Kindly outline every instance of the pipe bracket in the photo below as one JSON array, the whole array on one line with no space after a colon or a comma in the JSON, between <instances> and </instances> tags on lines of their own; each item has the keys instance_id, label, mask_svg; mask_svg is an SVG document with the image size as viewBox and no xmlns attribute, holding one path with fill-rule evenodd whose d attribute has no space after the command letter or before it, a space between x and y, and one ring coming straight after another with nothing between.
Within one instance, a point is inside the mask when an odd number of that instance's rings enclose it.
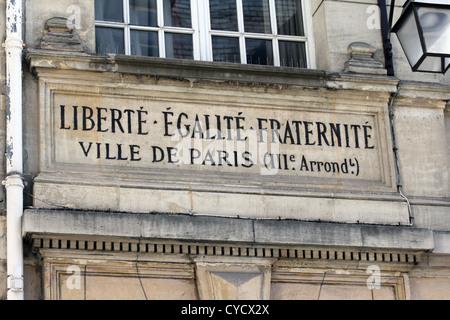
<instances>
[{"instance_id":1,"label":"pipe bracket","mask_svg":"<svg viewBox=\"0 0 450 320\"><path fill-rule=\"evenodd\" d=\"M14 186L24 188L26 184L22 175L17 173L13 173L6 176L5 180L2 181L2 184L7 188L11 186Z\"/></svg>"},{"instance_id":2,"label":"pipe bracket","mask_svg":"<svg viewBox=\"0 0 450 320\"><path fill-rule=\"evenodd\" d=\"M7 288L12 292L16 293L23 292L24 288L24 280L23 276L18 277L13 275L8 275L7 280Z\"/></svg>"}]
</instances>

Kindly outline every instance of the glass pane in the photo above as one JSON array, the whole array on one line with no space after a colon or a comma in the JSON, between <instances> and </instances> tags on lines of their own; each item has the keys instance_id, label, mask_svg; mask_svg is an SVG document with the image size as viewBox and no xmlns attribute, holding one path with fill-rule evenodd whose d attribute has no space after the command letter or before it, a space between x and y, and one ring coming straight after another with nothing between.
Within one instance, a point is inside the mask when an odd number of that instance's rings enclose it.
<instances>
[{"instance_id":1,"label":"glass pane","mask_svg":"<svg viewBox=\"0 0 450 320\"><path fill-rule=\"evenodd\" d=\"M130 0L130 24L134 25L145 26L154 26L152 27L158 26L157 13L157 7L156 0Z\"/></svg>"},{"instance_id":2,"label":"glass pane","mask_svg":"<svg viewBox=\"0 0 450 320\"><path fill-rule=\"evenodd\" d=\"M193 59L193 46L192 35L188 34L184 34L166 33L165 36L166 56L167 58L188 59Z\"/></svg>"},{"instance_id":3,"label":"glass pane","mask_svg":"<svg viewBox=\"0 0 450 320\"><path fill-rule=\"evenodd\" d=\"M164 0L164 25L167 26L177 27L190 28L191 26L191 10L190 12L191 7L190 0Z\"/></svg>"},{"instance_id":4,"label":"glass pane","mask_svg":"<svg viewBox=\"0 0 450 320\"><path fill-rule=\"evenodd\" d=\"M225 62L240 63L241 61L240 57L239 38L223 37L212 37L213 61Z\"/></svg>"},{"instance_id":5,"label":"glass pane","mask_svg":"<svg viewBox=\"0 0 450 320\"><path fill-rule=\"evenodd\" d=\"M159 55L158 36L158 32L151 32L143 31L131 30L130 34L131 48L131 54L139 56L149 56L158 57Z\"/></svg>"},{"instance_id":6,"label":"glass pane","mask_svg":"<svg viewBox=\"0 0 450 320\"><path fill-rule=\"evenodd\" d=\"M405 20L403 24L399 29L397 33L397 36L409 61L410 65L413 66L419 61L423 54L419 35L414 15L410 14Z\"/></svg>"},{"instance_id":7,"label":"glass pane","mask_svg":"<svg viewBox=\"0 0 450 320\"><path fill-rule=\"evenodd\" d=\"M210 20L212 30L217 30L238 31L237 13L236 6L236 0L210 0Z\"/></svg>"},{"instance_id":8,"label":"glass pane","mask_svg":"<svg viewBox=\"0 0 450 320\"><path fill-rule=\"evenodd\" d=\"M423 30L426 47L428 53L432 53L441 54L450 53L450 10L440 8L438 9L434 8L422 7L417 9L419 20Z\"/></svg>"},{"instance_id":9,"label":"glass pane","mask_svg":"<svg viewBox=\"0 0 450 320\"><path fill-rule=\"evenodd\" d=\"M111 28L97 27L95 28L96 40L96 52L100 54L110 53L119 54L125 54L124 41L124 29Z\"/></svg>"},{"instance_id":10,"label":"glass pane","mask_svg":"<svg viewBox=\"0 0 450 320\"><path fill-rule=\"evenodd\" d=\"M123 0L95 0L95 20L100 21L106 21L123 22Z\"/></svg>"},{"instance_id":11,"label":"glass pane","mask_svg":"<svg viewBox=\"0 0 450 320\"><path fill-rule=\"evenodd\" d=\"M271 34L270 12L269 7L269 0L243 0L244 27L244 31L247 32L262 33Z\"/></svg>"},{"instance_id":12,"label":"glass pane","mask_svg":"<svg viewBox=\"0 0 450 320\"><path fill-rule=\"evenodd\" d=\"M301 0L275 0L276 7L277 19L278 34L283 35L304 36L304 30L303 26L302 15Z\"/></svg>"},{"instance_id":13,"label":"glass pane","mask_svg":"<svg viewBox=\"0 0 450 320\"><path fill-rule=\"evenodd\" d=\"M280 63L281 66L292 67L307 68L306 59L306 54L305 43L301 42L297 42L279 41L279 45Z\"/></svg>"},{"instance_id":14,"label":"glass pane","mask_svg":"<svg viewBox=\"0 0 450 320\"><path fill-rule=\"evenodd\" d=\"M247 61L248 64L271 65L273 65L273 58L272 41L270 40L250 39L246 39Z\"/></svg>"},{"instance_id":15,"label":"glass pane","mask_svg":"<svg viewBox=\"0 0 450 320\"><path fill-rule=\"evenodd\" d=\"M436 57L432 56L434 57L426 57L422 63L419 66L417 70L419 71L432 72L442 72L442 58L440 57Z\"/></svg>"}]
</instances>

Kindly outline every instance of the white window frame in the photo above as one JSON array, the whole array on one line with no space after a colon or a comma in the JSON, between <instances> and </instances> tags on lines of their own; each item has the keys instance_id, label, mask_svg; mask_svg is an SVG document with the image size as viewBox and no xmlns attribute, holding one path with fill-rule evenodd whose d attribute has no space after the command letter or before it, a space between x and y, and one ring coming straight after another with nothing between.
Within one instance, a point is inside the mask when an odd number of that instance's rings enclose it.
<instances>
[{"instance_id":1,"label":"white window frame","mask_svg":"<svg viewBox=\"0 0 450 320\"><path fill-rule=\"evenodd\" d=\"M124 13L123 22L95 21L95 27L119 28L124 30L124 43L126 55L131 55L131 43L130 38L131 30L136 30L158 32L159 50L159 57L166 58L165 45L165 33L191 34L193 38L193 60L213 61L212 40L212 36L225 36L239 38L241 62L243 64L247 64L246 57L247 59L245 39L259 39L272 40L274 66L280 66L280 59L278 42L283 40L297 42L301 42L305 43L307 68L315 69L314 39L312 29L312 18L311 13L310 0L302 0L302 13L303 25L305 36L300 36L278 35L276 17L275 0L269 0L270 16L271 26L273 33L269 34L254 33L244 32L244 24L242 0L237 0L237 9L238 31L227 31L211 30L210 19L209 1L205 0L191 0L191 28L169 27L164 25L163 0L157 0L157 12L158 26L154 27L130 25L130 13L129 0L122 0Z\"/></svg>"}]
</instances>

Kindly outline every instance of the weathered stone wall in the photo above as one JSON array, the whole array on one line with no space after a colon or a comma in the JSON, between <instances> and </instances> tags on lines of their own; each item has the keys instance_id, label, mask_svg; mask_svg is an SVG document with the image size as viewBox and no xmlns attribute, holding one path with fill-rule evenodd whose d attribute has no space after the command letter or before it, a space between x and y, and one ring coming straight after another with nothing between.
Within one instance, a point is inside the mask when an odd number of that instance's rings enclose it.
<instances>
[{"instance_id":1,"label":"weathered stone wall","mask_svg":"<svg viewBox=\"0 0 450 320\"><path fill-rule=\"evenodd\" d=\"M143 298L142 287L135 279L137 246L143 246L140 267L144 288L155 286L162 289L149 298L175 298L164 291L170 277L170 286L189 299L201 298L193 288L198 285L203 296L254 292L256 282L264 285L259 298L302 298L317 298L319 287L323 289L321 298L372 298L366 287L366 268L373 264L381 266L383 288L375 292L375 298L450 299L450 214L449 161L450 157L449 76L412 73L399 44L393 35L395 79L367 74L343 73L350 58L349 44L361 41L375 48L372 72L380 70L375 61L383 63L380 32L375 15L377 1L311 1L312 24L315 36L316 70L285 72L251 66L233 68L219 64L151 60L129 57L95 57L94 8L91 0L68 1L25 0L24 21L28 63L24 65L24 137L25 201L27 206L109 211L160 212L227 216L228 221L248 223L236 217L333 221L339 223L310 237L318 240L312 243L296 236L296 225L285 225L278 232L284 239L277 238L274 229L257 247L252 237L237 239L234 245L224 245L237 226L222 238L202 239L199 247L193 230L181 226L166 231L173 236L165 242L151 242L150 238L163 235L148 234L149 238L141 243L130 241L130 229L110 217L71 236L57 234L66 227L63 213L51 219L54 235L25 242L25 298L30 299L53 298L113 298L104 293L128 293L130 298ZM128 158L125 166L108 165L109 159L97 158L97 143L110 139L110 146L146 144L147 140L127 139L125 122L120 141L105 133L74 129L68 114L74 103L121 110L157 110L161 118L152 119L160 125L159 138L164 138L164 122L176 126L176 118L163 118L183 112L191 118L203 113L228 115L230 109L234 118L246 116L246 123L258 123L256 117L288 120L299 113L318 125L320 114L348 121L364 120L360 125L371 125L373 135L365 140L367 150L325 149L315 154L352 158L376 158L369 174L342 180L327 177L305 176L300 189L293 179L291 166L262 189L259 180L242 168L235 172L215 172L216 167L199 165L193 172L171 163L155 162L152 146L174 147L158 139L147 145L149 162L135 168L129 164L138 158L135 147L113 157ZM359 244L342 237L349 227L355 236L363 234L359 228L353 229L358 223L408 225L410 212L414 227L427 234L427 245L433 246L434 252L421 255L427 248L413 247L423 239L394 250L394 240L403 233L387 236L386 243L369 232L371 251L357 258ZM38 49L46 33L45 22L56 17L79 20L73 34L80 39L83 52L61 53ZM0 299L6 298L6 224L4 187L0 190ZM6 97L4 48L0 46L0 154L4 154ZM93 290L88 293L64 286L71 278L67 268L76 265ZM390 112L392 112L401 189L408 202L396 192L397 170L390 125ZM101 233L110 221L117 223L114 235ZM240 276L250 273L254 276L239 290ZM149 175L147 167L156 163L159 167L159 174ZM339 283L339 287L327 286L323 279L327 269L330 282ZM0 19L0 43L5 40L4 19ZM66 104L66 122L62 123L61 104ZM420 260L397 263L396 259L408 259L411 255ZM0 14L4 16L6 0L0 0ZM3 160L0 164L0 180L6 174ZM103 272L117 275L108 279L98 275ZM46 277L41 288L41 276L51 274L60 279ZM294 149L293 145L282 150L287 156ZM34 225L27 232L45 232ZM271 255L259 256L264 248L270 249ZM191 243L181 243L180 235L185 235ZM224 286L223 292L213 291L213 286ZM397 92L391 109L388 100ZM236 273L228 278L223 273L231 270ZM372 151L370 142L376 142L377 152ZM142 232L141 226L135 220L132 225ZM42 266L38 255L45 256ZM130 275L135 278L129 288ZM404 225L402 232L412 229ZM275 260L274 269L267 268ZM396 15L402 10L399 2ZM357 285L349 286L348 279Z\"/></svg>"},{"instance_id":2,"label":"weathered stone wall","mask_svg":"<svg viewBox=\"0 0 450 320\"><path fill-rule=\"evenodd\" d=\"M95 33L94 24L95 18L94 1L78 0L66 0L54 2L46 0L32 1L34 0L26 0L24 3L25 26L26 30L25 35L25 42L29 48L37 48L44 35L46 21L52 18L59 17L66 18L79 36L88 52L95 52Z\"/></svg>"}]
</instances>

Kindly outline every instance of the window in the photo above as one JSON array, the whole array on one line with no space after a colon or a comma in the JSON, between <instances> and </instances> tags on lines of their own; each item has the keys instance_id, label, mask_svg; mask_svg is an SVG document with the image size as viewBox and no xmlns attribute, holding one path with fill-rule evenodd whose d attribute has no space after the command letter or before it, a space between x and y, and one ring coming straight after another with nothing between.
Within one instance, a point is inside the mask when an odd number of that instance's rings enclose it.
<instances>
[{"instance_id":1,"label":"window","mask_svg":"<svg viewBox=\"0 0 450 320\"><path fill-rule=\"evenodd\" d=\"M304 18L307 0L95 0L96 34L96 53L110 53L145 56L227 62L307 68L312 66L313 59L310 54L312 37L307 35L310 29Z\"/></svg>"},{"instance_id":2,"label":"window","mask_svg":"<svg viewBox=\"0 0 450 320\"><path fill-rule=\"evenodd\" d=\"M96 31L96 49L98 53L112 53L133 55L162 57L186 59L193 59L193 42L195 30L191 22L191 5L189 0L95 0Z\"/></svg>"}]
</instances>

